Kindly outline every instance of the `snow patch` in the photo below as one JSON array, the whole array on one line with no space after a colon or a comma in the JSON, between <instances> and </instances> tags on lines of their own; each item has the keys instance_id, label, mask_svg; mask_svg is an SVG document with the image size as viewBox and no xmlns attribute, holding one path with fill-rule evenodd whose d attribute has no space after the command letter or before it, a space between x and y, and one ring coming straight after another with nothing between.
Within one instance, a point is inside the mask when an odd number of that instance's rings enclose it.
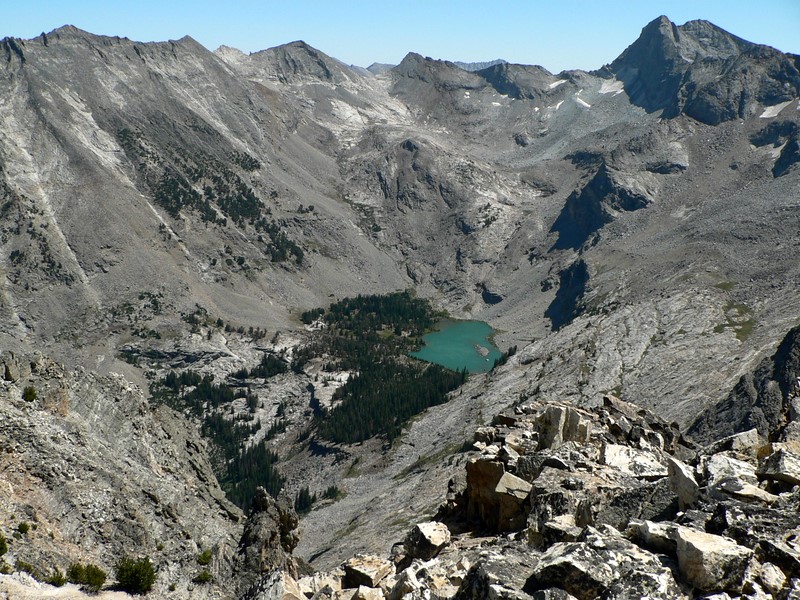
<instances>
[{"instance_id":1,"label":"snow patch","mask_svg":"<svg viewBox=\"0 0 800 600\"><path fill-rule=\"evenodd\" d=\"M567 80L563 79L562 80L558 80L552 83L548 86L551 90L556 88L561 85L567 82Z\"/></svg>"},{"instance_id":2,"label":"snow patch","mask_svg":"<svg viewBox=\"0 0 800 600\"><path fill-rule=\"evenodd\" d=\"M555 105L554 109L557 110L558 110L563 103L564 102L563 100L559 102Z\"/></svg>"},{"instance_id":3,"label":"snow patch","mask_svg":"<svg viewBox=\"0 0 800 600\"><path fill-rule=\"evenodd\" d=\"M534 112L539 112L540 108L538 107L534 107Z\"/></svg>"},{"instance_id":4,"label":"snow patch","mask_svg":"<svg viewBox=\"0 0 800 600\"><path fill-rule=\"evenodd\" d=\"M606 94L613 93L614 95L618 95L624 91L624 86L623 82L615 79L607 80L603 82L599 91L600 94Z\"/></svg>"},{"instance_id":5,"label":"snow patch","mask_svg":"<svg viewBox=\"0 0 800 600\"><path fill-rule=\"evenodd\" d=\"M492 102L491 104L494 106L501 106L503 105L499 102Z\"/></svg>"},{"instance_id":6,"label":"snow patch","mask_svg":"<svg viewBox=\"0 0 800 600\"><path fill-rule=\"evenodd\" d=\"M760 116L760 118L772 118L778 116L778 114L792 102L791 100L773 106L767 107L764 111Z\"/></svg>"},{"instance_id":7,"label":"snow patch","mask_svg":"<svg viewBox=\"0 0 800 600\"><path fill-rule=\"evenodd\" d=\"M577 103L586 108L591 108L591 105L585 101L578 97L575 98L575 99Z\"/></svg>"}]
</instances>

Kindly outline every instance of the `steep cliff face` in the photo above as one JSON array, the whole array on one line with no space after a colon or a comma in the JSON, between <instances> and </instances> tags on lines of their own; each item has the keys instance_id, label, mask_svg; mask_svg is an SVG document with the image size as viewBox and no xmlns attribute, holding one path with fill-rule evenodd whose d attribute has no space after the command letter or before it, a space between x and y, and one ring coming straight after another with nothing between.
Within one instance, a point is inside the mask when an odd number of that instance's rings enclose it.
<instances>
[{"instance_id":1,"label":"steep cliff face","mask_svg":"<svg viewBox=\"0 0 800 600\"><path fill-rule=\"evenodd\" d=\"M709 408L694 421L688 430L689 434L703 440L721 437L755 427L764 438L776 440L796 417L798 392L800 392L800 329L794 327L785 336L772 356L763 359L752 373L745 373L724 400Z\"/></svg>"},{"instance_id":2,"label":"steep cliff face","mask_svg":"<svg viewBox=\"0 0 800 600\"><path fill-rule=\"evenodd\" d=\"M97 564L113 578L114 567L123 556L148 556L160 570L155 590L162 595L172 586L186 593L202 568L196 560L203 551L210 551L210 571L221 584L232 572L244 518L240 509L229 502L220 488L208 460L206 443L180 416L168 408L150 406L142 391L119 376L100 377L80 369L72 372L40 354L14 355L3 353L5 375L0 383L2 427L0 433L4 493L0 508L3 532L9 540L9 553L2 558L9 564L29 563L44 580L57 570L64 574L72 563ZM26 534L13 539L10 529L24 522L30 526Z\"/></svg>"}]
</instances>

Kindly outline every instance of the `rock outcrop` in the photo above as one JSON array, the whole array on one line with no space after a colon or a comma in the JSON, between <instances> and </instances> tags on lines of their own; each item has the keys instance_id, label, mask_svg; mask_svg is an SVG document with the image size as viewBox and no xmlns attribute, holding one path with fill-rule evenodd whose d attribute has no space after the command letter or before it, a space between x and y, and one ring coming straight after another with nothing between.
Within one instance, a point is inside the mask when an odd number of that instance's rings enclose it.
<instances>
[{"instance_id":1,"label":"rock outcrop","mask_svg":"<svg viewBox=\"0 0 800 600\"><path fill-rule=\"evenodd\" d=\"M394 575L378 557L357 557L346 563L337 580L355 598L357 584L388 600L423 597L468 599L489 598L575 598L579 600L639 598L669 599L703 597L787 598L800 586L800 550L795 540L800 531L798 487L777 493L793 463L786 463L786 447L765 447L756 432L743 432L701 448L686 440L677 429L644 410L607 395L602 406L588 411L551 403L522 404L495 419L496 425L475 431L477 457L467 462L466 489L439 510L444 523L421 523L410 532L404 545L407 553ZM453 531L448 545L431 541L425 547L437 546L437 552L412 552L422 538L444 540ZM502 497L510 487L521 491L516 502L504 504ZM352 564L385 566L364 570L356 581ZM509 476L517 485L500 485ZM317 577L337 577L334 572Z\"/></svg>"},{"instance_id":2,"label":"rock outcrop","mask_svg":"<svg viewBox=\"0 0 800 600\"><path fill-rule=\"evenodd\" d=\"M664 117L673 117L682 113L710 125L749 116L759 103L769 107L800 96L800 74L794 57L768 47L747 42L703 20L690 21L679 27L662 16L646 26L637 40L600 73L613 74L625 83L625 88L633 102L650 111L662 111Z\"/></svg>"},{"instance_id":3,"label":"rock outcrop","mask_svg":"<svg viewBox=\"0 0 800 600\"><path fill-rule=\"evenodd\" d=\"M298 573L296 563L291 554L297 543L297 536L294 530L298 527L298 517L290 501L284 497L277 499L272 498L263 487L258 487L256 491L251 510L245 523L242 535L239 542L237 570L241 575L244 588L253 586L253 582L275 571L283 571L295 579ZM258 580L254 587L266 585Z\"/></svg>"}]
</instances>

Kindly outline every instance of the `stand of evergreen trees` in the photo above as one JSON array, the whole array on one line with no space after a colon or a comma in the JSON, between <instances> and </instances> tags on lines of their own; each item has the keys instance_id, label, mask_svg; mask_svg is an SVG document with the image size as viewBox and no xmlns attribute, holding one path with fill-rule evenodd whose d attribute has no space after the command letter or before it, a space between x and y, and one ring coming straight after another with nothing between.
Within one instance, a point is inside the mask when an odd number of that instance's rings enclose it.
<instances>
[{"instance_id":1,"label":"stand of evergreen trees","mask_svg":"<svg viewBox=\"0 0 800 600\"><path fill-rule=\"evenodd\" d=\"M327 417L320 422L318 430L321 436L335 442L356 443L383 433L391 443L400 433L403 425L413 416L428 408L445 402L449 392L457 388L466 381L466 371L454 372L434 364L401 364L388 362L376 364L374 368L361 372L350 380L334 394L334 399L342 401Z\"/></svg>"},{"instance_id":2,"label":"stand of evergreen trees","mask_svg":"<svg viewBox=\"0 0 800 600\"><path fill-rule=\"evenodd\" d=\"M171 371L151 388L151 394L155 400L164 402L177 410L188 409L202 421L201 434L212 442L212 464L220 484L230 500L241 507L247 509L258 486L263 486L272 496L277 496L285 483L277 468L278 456L267 447L270 431L273 436L276 432L271 429L266 438L255 444L247 447L247 442L261 427L249 417L226 418L218 409L225 408L237 398L245 397L249 407L257 397L243 390L235 390L223 383L216 384L213 377L189 370L179 374ZM286 427L284 423L273 427Z\"/></svg>"},{"instance_id":3,"label":"stand of evergreen trees","mask_svg":"<svg viewBox=\"0 0 800 600\"><path fill-rule=\"evenodd\" d=\"M313 357L326 356L325 370L348 370L358 373L334 394L334 400L340 401L338 406L329 412L314 410L319 436L334 442L355 443L383 434L390 442L395 439L408 419L429 407L446 402L448 393L461 385L466 379L466 371L456 372L407 357L409 352L419 347L422 335L433 327L444 315L435 311L426 300L413 297L407 290L385 295L361 295L336 302L326 311L315 309L300 316L307 324L320 317L327 326L320 334L316 342L296 353L292 368L297 372L302 371L306 361Z\"/></svg>"}]
</instances>

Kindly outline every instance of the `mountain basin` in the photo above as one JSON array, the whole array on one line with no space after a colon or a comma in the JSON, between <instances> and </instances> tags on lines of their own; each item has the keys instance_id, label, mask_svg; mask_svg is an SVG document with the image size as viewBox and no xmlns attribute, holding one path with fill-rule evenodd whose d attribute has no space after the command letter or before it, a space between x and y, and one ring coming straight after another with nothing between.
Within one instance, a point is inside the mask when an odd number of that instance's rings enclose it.
<instances>
[{"instance_id":1,"label":"mountain basin","mask_svg":"<svg viewBox=\"0 0 800 600\"><path fill-rule=\"evenodd\" d=\"M423 337L424 346L418 351L410 353L412 357L444 366L449 369L458 371L464 368L471 373L488 372L494 364L495 360L501 357L501 353L489 339L493 333L493 329L487 323L480 321L467 321L445 320L437 324L435 331L427 334Z\"/></svg>"}]
</instances>

